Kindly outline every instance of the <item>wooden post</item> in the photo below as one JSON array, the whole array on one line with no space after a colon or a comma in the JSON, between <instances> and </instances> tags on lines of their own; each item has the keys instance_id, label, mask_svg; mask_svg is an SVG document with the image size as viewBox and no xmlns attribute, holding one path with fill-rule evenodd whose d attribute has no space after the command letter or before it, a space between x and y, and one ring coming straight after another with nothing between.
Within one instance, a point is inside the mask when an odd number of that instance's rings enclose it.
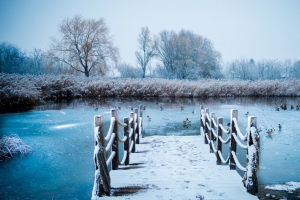
<instances>
[{"instance_id":1,"label":"wooden post","mask_svg":"<svg viewBox=\"0 0 300 200\"><path fill-rule=\"evenodd\" d=\"M140 125L139 130L140 136L142 139L143 125L143 118L142 105L139 105L139 115Z\"/></svg>"},{"instance_id":2,"label":"wooden post","mask_svg":"<svg viewBox=\"0 0 300 200\"><path fill-rule=\"evenodd\" d=\"M247 132L249 133L247 137L247 147L248 145L247 153L246 170L243 181L248 193L250 193L254 195L259 192L258 191L258 187L257 172L259 168L259 152L260 146L259 133L257 130L257 118L249 115L248 120L248 128L251 129ZM248 175L247 172L251 172Z\"/></svg>"},{"instance_id":3,"label":"wooden post","mask_svg":"<svg viewBox=\"0 0 300 200\"><path fill-rule=\"evenodd\" d=\"M213 123L213 121L212 121L215 116L216 115L212 112L210 116L211 117L210 128L211 126L210 135L210 153L214 153L213 148L212 144L213 146L214 144L214 139L213 130L215 127Z\"/></svg>"},{"instance_id":4,"label":"wooden post","mask_svg":"<svg viewBox=\"0 0 300 200\"><path fill-rule=\"evenodd\" d=\"M134 119L133 120L131 124L130 123L130 127L133 131L131 138L131 142L133 142L132 154L133 153L135 152L135 129L134 131L135 124L134 126L135 122L135 116L133 112L130 112L130 118Z\"/></svg>"},{"instance_id":5,"label":"wooden post","mask_svg":"<svg viewBox=\"0 0 300 200\"><path fill-rule=\"evenodd\" d=\"M124 143L124 151L127 151L127 157L126 155L125 165L129 165L130 159L130 155L129 157L130 151L129 153L130 139L132 138L129 138L129 121L127 117L124 117L124 123L128 125L124 127L124 136L128 137L127 138L127 139Z\"/></svg>"},{"instance_id":6,"label":"wooden post","mask_svg":"<svg viewBox=\"0 0 300 200\"><path fill-rule=\"evenodd\" d=\"M136 135L136 144L139 144L139 119L138 108L134 108L136 109L134 110L136 115L136 121L137 125L136 130L134 134Z\"/></svg>"},{"instance_id":7,"label":"wooden post","mask_svg":"<svg viewBox=\"0 0 300 200\"><path fill-rule=\"evenodd\" d=\"M217 159L216 163L217 165L221 165L221 159L218 153L219 150L222 154L222 143L219 138L217 138L217 151L216 155ZM223 137L222 136L222 129L218 126L218 137ZM219 116L217 124L219 125L219 124L223 125L223 118L220 118Z\"/></svg>"},{"instance_id":8,"label":"wooden post","mask_svg":"<svg viewBox=\"0 0 300 200\"><path fill-rule=\"evenodd\" d=\"M92 192L92 197L99 197L104 195L104 194L109 196L110 194L110 177L107 165L106 164L106 160L104 151L105 147L104 132L104 123L103 116L94 116L94 130L95 146L94 157L95 171L95 175L94 184ZM96 127L99 127L98 132L96 132Z\"/></svg>"},{"instance_id":9,"label":"wooden post","mask_svg":"<svg viewBox=\"0 0 300 200\"><path fill-rule=\"evenodd\" d=\"M229 167L230 165L230 170L235 170L236 165L232 154L231 153L232 151L236 153L236 142L232 134L233 132L237 134L236 127L235 129L233 118L236 118L237 122L238 120L238 110L234 109L231 109L231 131L230 135L231 139L230 150L230 162Z\"/></svg>"},{"instance_id":10,"label":"wooden post","mask_svg":"<svg viewBox=\"0 0 300 200\"><path fill-rule=\"evenodd\" d=\"M201 127L203 130L204 132L204 125L202 119L202 115L203 105L200 105L200 136L201 134Z\"/></svg>"},{"instance_id":11,"label":"wooden post","mask_svg":"<svg viewBox=\"0 0 300 200\"><path fill-rule=\"evenodd\" d=\"M104 133L104 127L103 116L99 115L95 115L97 116L94 116L94 128L99 127L99 131L98 134ZM98 144L96 137L95 140L95 146L99 145ZM105 145L103 144L102 144L103 146Z\"/></svg>"},{"instance_id":12,"label":"wooden post","mask_svg":"<svg viewBox=\"0 0 300 200\"><path fill-rule=\"evenodd\" d=\"M118 115L117 110L113 109L111 111L111 117L115 117L116 121L115 121L113 129L113 133L117 134L116 135L113 142L112 147L112 151L116 152L115 153L115 155L112 161L112 170L117 170L118 168L119 161L118 144L118 125L117 121L118 119Z\"/></svg>"},{"instance_id":13,"label":"wooden post","mask_svg":"<svg viewBox=\"0 0 300 200\"><path fill-rule=\"evenodd\" d=\"M208 128L206 124L208 123L208 119L206 114L209 113L209 109L207 107L205 110L205 114L204 112L205 116L205 121L204 128L205 126L204 131L204 140L205 144L208 144L208 141L206 137L206 132L208 135Z\"/></svg>"}]
</instances>

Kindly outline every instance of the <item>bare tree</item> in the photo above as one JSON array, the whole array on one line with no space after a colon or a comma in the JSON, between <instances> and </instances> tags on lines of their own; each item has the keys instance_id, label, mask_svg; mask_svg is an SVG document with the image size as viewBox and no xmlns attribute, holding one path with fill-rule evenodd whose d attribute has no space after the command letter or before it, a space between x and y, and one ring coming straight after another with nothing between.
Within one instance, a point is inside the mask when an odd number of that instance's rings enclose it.
<instances>
[{"instance_id":1,"label":"bare tree","mask_svg":"<svg viewBox=\"0 0 300 200\"><path fill-rule=\"evenodd\" d=\"M237 59L227 64L226 68L225 70L228 78L246 80L274 80L288 77L289 71L287 70L291 69L292 63L289 61L282 62L277 60L264 60L255 62L252 58L250 60L243 58L239 59Z\"/></svg>"},{"instance_id":2,"label":"bare tree","mask_svg":"<svg viewBox=\"0 0 300 200\"><path fill-rule=\"evenodd\" d=\"M214 49L212 42L205 38L190 31L182 30L177 34L172 31L162 31L157 38L157 47L158 57L162 62L166 72L164 72L169 78L188 79L210 78L215 77L219 68L221 54Z\"/></svg>"},{"instance_id":3,"label":"bare tree","mask_svg":"<svg viewBox=\"0 0 300 200\"><path fill-rule=\"evenodd\" d=\"M143 74L143 73L142 69L138 67L134 67L130 65L125 63L121 63L118 67L118 69L122 78L141 78Z\"/></svg>"},{"instance_id":4,"label":"bare tree","mask_svg":"<svg viewBox=\"0 0 300 200\"><path fill-rule=\"evenodd\" d=\"M294 63L290 68L290 77L293 78L300 79L300 60L296 61Z\"/></svg>"},{"instance_id":5,"label":"bare tree","mask_svg":"<svg viewBox=\"0 0 300 200\"><path fill-rule=\"evenodd\" d=\"M117 62L119 53L117 48L113 44L112 38L109 35L108 28L105 23L103 19L95 20L87 20L78 15L74 16L76 17L70 18L66 18L59 27L60 39L53 39L51 49L51 54L53 57L66 64L77 71L85 74L86 77L89 77L92 69L93 69L99 74L105 74L107 70L107 65L109 61Z\"/></svg>"},{"instance_id":6,"label":"bare tree","mask_svg":"<svg viewBox=\"0 0 300 200\"><path fill-rule=\"evenodd\" d=\"M155 51L156 47L156 42L151 39L150 32L148 28L149 27L143 27L139 36L138 41L140 51L136 51L136 53L135 53L138 63L141 67L143 71L143 79L145 76L146 70L149 63L152 58L156 55Z\"/></svg>"},{"instance_id":7,"label":"bare tree","mask_svg":"<svg viewBox=\"0 0 300 200\"><path fill-rule=\"evenodd\" d=\"M25 58L25 53L22 52L18 47L14 45L9 43L3 42L4 43L0 43L0 73L24 73L23 65Z\"/></svg>"}]
</instances>

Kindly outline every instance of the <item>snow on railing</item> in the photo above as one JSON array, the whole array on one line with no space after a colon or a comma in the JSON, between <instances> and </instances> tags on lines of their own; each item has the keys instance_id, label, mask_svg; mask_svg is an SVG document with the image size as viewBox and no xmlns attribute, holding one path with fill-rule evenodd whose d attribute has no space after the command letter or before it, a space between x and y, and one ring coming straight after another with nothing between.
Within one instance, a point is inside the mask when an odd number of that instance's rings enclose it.
<instances>
[{"instance_id":1,"label":"snow on railing","mask_svg":"<svg viewBox=\"0 0 300 200\"><path fill-rule=\"evenodd\" d=\"M222 165L220 163L229 164L231 170L235 170L237 166L241 170L245 172L243 179L244 186L246 187L248 192L255 195L258 191L258 184L257 177L256 173L259 167L259 145L260 147L259 138L259 134L257 130L257 118L252 116L248 116L248 125L245 134L242 134L238 125L238 111L234 109L231 110L231 118L229 123L227 124L228 128L226 130L223 125L223 118L217 118L217 123L215 120L215 113L209 113L209 109L203 109L203 106L200 106L200 134L203 135L205 144L210 144L210 153L215 153L217 160L217 165ZM243 167L240 163L236 155L236 145L239 145L243 149L247 149L246 163L246 167ZM223 157L222 152L222 144L229 144L230 149L226 161ZM230 135L226 140L222 138L222 133L227 133ZM240 141L245 141L245 144ZM214 143L218 146L216 148Z\"/></svg>"},{"instance_id":2,"label":"snow on railing","mask_svg":"<svg viewBox=\"0 0 300 200\"><path fill-rule=\"evenodd\" d=\"M92 193L92 199L105 195L110 196L110 186L109 165L111 164L111 170L117 170L120 165L129 165L130 153L135 153L135 145L139 143L139 139L141 135L142 131L143 124L142 119L142 107L143 106L139 105L139 110L137 107L134 112L130 112L129 120L126 116L124 119L124 123L118 120L118 114L116 109L111 109L111 119L110 126L108 132L106 136L104 136L104 123L103 116L99 115L94 117L94 127L95 147L94 151L95 175L94 185ZM121 162L119 159L119 143L124 143L123 156ZM119 125L124 128L122 139L119 135L118 126ZM110 154L106 156L107 152Z\"/></svg>"}]
</instances>

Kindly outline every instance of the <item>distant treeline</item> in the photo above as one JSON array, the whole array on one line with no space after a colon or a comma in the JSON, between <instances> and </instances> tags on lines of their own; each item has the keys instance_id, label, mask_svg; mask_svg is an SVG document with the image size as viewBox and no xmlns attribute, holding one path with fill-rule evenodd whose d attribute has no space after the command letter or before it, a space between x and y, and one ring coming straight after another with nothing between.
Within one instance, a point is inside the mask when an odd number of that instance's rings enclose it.
<instances>
[{"instance_id":1,"label":"distant treeline","mask_svg":"<svg viewBox=\"0 0 300 200\"><path fill-rule=\"evenodd\" d=\"M8 74L0 73L0 107L1 111L8 110L13 110L19 107L26 106L32 106L41 104L46 101L71 100L77 98L126 97L184 97L188 98L199 97L203 98L210 97L271 97L279 96L292 97L300 96L300 80L264 80L258 81L226 80L204 79L194 81L184 80L149 78L143 79L113 79L94 77L81 77L61 75L57 76L35 75L28 75Z\"/></svg>"}]
</instances>

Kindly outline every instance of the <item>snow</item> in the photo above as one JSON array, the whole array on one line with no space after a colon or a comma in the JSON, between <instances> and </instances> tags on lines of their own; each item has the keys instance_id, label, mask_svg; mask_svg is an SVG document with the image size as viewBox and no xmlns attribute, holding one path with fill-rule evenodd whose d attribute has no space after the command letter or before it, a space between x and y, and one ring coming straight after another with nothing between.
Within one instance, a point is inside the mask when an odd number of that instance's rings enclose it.
<instances>
[{"instance_id":1,"label":"snow","mask_svg":"<svg viewBox=\"0 0 300 200\"><path fill-rule=\"evenodd\" d=\"M252 146L249 146L248 151L248 155L249 163L251 163L249 168L247 170L247 175L248 177L252 177L253 174L252 173L257 170L255 169L256 161L256 149L254 145L250 145Z\"/></svg>"},{"instance_id":2,"label":"snow","mask_svg":"<svg viewBox=\"0 0 300 200\"><path fill-rule=\"evenodd\" d=\"M265 187L266 189L279 190L292 191L297 189L300 188L300 182L286 182L285 184L281 184L269 185Z\"/></svg>"},{"instance_id":3,"label":"snow","mask_svg":"<svg viewBox=\"0 0 300 200\"><path fill-rule=\"evenodd\" d=\"M209 152L209 145L204 144L203 137L199 136L153 136L141 138L141 144L136 144L136 153L130 154L130 166L125 166L125 170L114 170L110 172L112 188L123 188L140 186L146 188L135 194L130 194L127 199L139 199L143 198L154 199L181 199L201 199L200 197L207 199L257 199L257 197L247 193L242 183L242 179L235 170L230 170L228 165L216 165L216 158L214 154ZM111 196L107 197L105 196L100 199L118 199L118 197Z\"/></svg>"}]
</instances>

